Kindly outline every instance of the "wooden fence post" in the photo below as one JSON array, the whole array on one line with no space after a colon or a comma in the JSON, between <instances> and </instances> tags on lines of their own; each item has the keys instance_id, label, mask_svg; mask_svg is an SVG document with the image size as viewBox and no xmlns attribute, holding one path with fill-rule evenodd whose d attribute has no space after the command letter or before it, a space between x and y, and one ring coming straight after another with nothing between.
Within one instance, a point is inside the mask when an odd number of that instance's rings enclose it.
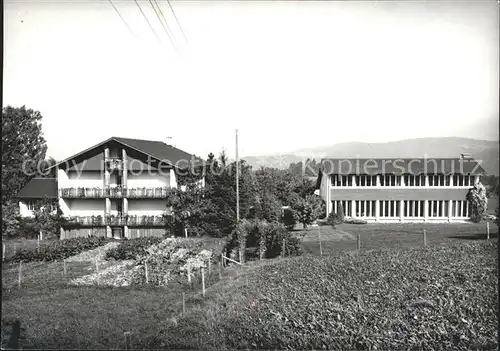
<instances>
[{"instance_id":1,"label":"wooden fence post","mask_svg":"<svg viewBox=\"0 0 500 351\"><path fill-rule=\"evenodd\" d=\"M22 261L19 262L18 279L18 286L19 290L21 288L22 276Z\"/></svg>"},{"instance_id":2,"label":"wooden fence post","mask_svg":"<svg viewBox=\"0 0 500 351\"><path fill-rule=\"evenodd\" d=\"M219 280L223 279L222 278L222 262L219 262L218 268Z\"/></svg>"},{"instance_id":3,"label":"wooden fence post","mask_svg":"<svg viewBox=\"0 0 500 351\"><path fill-rule=\"evenodd\" d=\"M125 348L126 350L130 350L132 349L131 342L131 337L130 332L124 332L125 342Z\"/></svg>"},{"instance_id":4,"label":"wooden fence post","mask_svg":"<svg viewBox=\"0 0 500 351\"><path fill-rule=\"evenodd\" d=\"M201 272L202 288L202 296L205 297L205 282L204 267L201 267Z\"/></svg>"},{"instance_id":5,"label":"wooden fence post","mask_svg":"<svg viewBox=\"0 0 500 351\"><path fill-rule=\"evenodd\" d=\"M17 252L17 243L14 243L13 247L14 251L14 256Z\"/></svg>"},{"instance_id":6,"label":"wooden fence post","mask_svg":"<svg viewBox=\"0 0 500 351\"><path fill-rule=\"evenodd\" d=\"M359 251L361 248L361 238L359 232L357 235L357 250Z\"/></svg>"},{"instance_id":7,"label":"wooden fence post","mask_svg":"<svg viewBox=\"0 0 500 351\"><path fill-rule=\"evenodd\" d=\"M426 230L424 228L423 233L423 245L426 246L427 246Z\"/></svg>"},{"instance_id":8,"label":"wooden fence post","mask_svg":"<svg viewBox=\"0 0 500 351\"><path fill-rule=\"evenodd\" d=\"M5 256L6 248L5 243L2 243L3 254L2 257L2 261L5 261Z\"/></svg>"},{"instance_id":9,"label":"wooden fence post","mask_svg":"<svg viewBox=\"0 0 500 351\"><path fill-rule=\"evenodd\" d=\"M98 264L98 260L96 258L95 262L96 278L97 285L100 285L99 272Z\"/></svg>"},{"instance_id":10,"label":"wooden fence post","mask_svg":"<svg viewBox=\"0 0 500 351\"><path fill-rule=\"evenodd\" d=\"M191 267L189 263L188 262L187 271L187 276L188 282L191 288L192 285L191 282Z\"/></svg>"},{"instance_id":11,"label":"wooden fence post","mask_svg":"<svg viewBox=\"0 0 500 351\"><path fill-rule=\"evenodd\" d=\"M182 292L182 313L184 316L186 311L185 300L185 292Z\"/></svg>"},{"instance_id":12,"label":"wooden fence post","mask_svg":"<svg viewBox=\"0 0 500 351\"><path fill-rule=\"evenodd\" d=\"M38 234L37 243L37 250L39 253L40 249L40 241L41 231L39 235Z\"/></svg>"},{"instance_id":13,"label":"wooden fence post","mask_svg":"<svg viewBox=\"0 0 500 351\"><path fill-rule=\"evenodd\" d=\"M490 238L490 234L489 221L486 222L487 230L487 240L491 239Z\"/></svg>"},{"instance_id":14,"label":"wooden fence post","mask_svg":"<svg viewBox=\"0 0 500 351\"><path fill-rule=\"evenodd\" d=\"M148 269L147 261L145 261L145 274L146 284L149 284L149 280Z\"/></svg>"},{"instance_id":15,"label":"wooden fence post","mask_svg":"<svg viewBox=\"0 0 500 351\"><path fill-rule=\"evenodd\" d=\"M63 259L63 269L64 275L65 277L67 273L66 264L66 259Z\"/></svg>"},{"instance_id":16,"label":"wooden fence post","mask_svg":"<svg viewBox=\"0 0 500 351\"><path fill-rule=\"evenodd\" d=\"M285 256L285 239L283 239L282 243L281 258L284 258Z\"/></svg>"},{"instance_id":17,"label":"wooden fence post","mask_svg":"<svg viewBox=\"0 0 500 351\"><path fill-rule=\"evenodd\" d=\"M211 258L209 258L208 263L208 280L210 280L211 272Z\"/></svg>"},{"instance_id":18,"label":"wooden fence post","mask_svg":"<svg viewBox=\"0 0 500 351\"><path fill-rule=\"evenodd\" d=\"M221 257L221 263L224 268L224 255L222 252Z\"/></svg>"},{"instance_id":19,"label":"wooden fence post","mask_svg":"<svg viewBox=\"0 0 500 351\"><path fill-rule=\"evenodd\" d=\"M318 224L318 234L319 244L320 252L320 256L322 256L322 247L321 236L320 227Z\"/></svg>"}]
</instances>

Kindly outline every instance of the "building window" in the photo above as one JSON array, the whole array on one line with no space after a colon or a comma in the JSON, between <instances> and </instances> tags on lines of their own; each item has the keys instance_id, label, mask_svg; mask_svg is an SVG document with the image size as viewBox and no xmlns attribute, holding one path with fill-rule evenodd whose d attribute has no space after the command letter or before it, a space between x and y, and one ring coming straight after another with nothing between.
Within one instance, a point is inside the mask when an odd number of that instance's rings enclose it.
<instances>
[{"instance_id":1,"label":"building window","mask_svg":"<svg viewBox=\"0 0 500 351\"><path fill-rule=\"evenodd\" d=\"M404 203L404 212L403 216L409 218L423 218L424 216L424 201L409 200L405 200Z\"/></svg>"},{"instance_id":2,"label":"building window","mask_svg":"<svg viewBox=\"0 0 500 351\"><path fill-rule=\"evenodd\" d=\"M383 200L381 201L380 202L380 217L389 218L399 217L400 215L400 201L389 200L387 201Z\"/></svg>"},{"instance_id":3,"label":"building window","mask_svg":"<svg viewBox=\"0 0 500 351\"><path fill-rule=\"evenodd\" d=\"M34 211L35 209L35 201L31 201L33 200L27 202L27 209L30 211Z\"/></svg>"},{"instance_id":4,"label":"building window","mask_svg":"<svg viewBox=\"0 0 500 351\"><path fill-rule=\"evenodd\" d=\"M355 201L356 211L356 217L375 217L375 201Z\"/></svg>"}]
</instances>

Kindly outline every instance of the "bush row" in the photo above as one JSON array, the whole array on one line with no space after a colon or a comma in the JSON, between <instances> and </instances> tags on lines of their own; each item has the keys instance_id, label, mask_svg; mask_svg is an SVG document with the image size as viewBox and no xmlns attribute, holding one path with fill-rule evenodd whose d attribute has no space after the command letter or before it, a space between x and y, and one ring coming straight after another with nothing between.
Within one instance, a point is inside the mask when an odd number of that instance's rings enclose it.
<instances>
[{"instance_id":1,"label":"bush row","mask_svg":"<svg viewBox=\"0 0 500 351\"><path fill-rule=\"evenodd\" d=\"M55 241L51 243L40 247L40 249L24 249L18 252L13 256L12 261L17 262L48 261L52 261L61 260L80 253L84 251L94 249L105 244L106 242L106 238L100 237L90 237L88 238L75 238Z\"/></svg>"},{"instance_id":2,"label":"bush row","mask_svg":"<svg viewBox=\"0 0 500 351\"><path fill-rule=\"evenodd\" d=\"M145 237L141 238L137 238L123 241L117 247L107 250L105 258L108 260L114 259L115 260L134 260L140 255L144 254L146 249L153 245L161 242L164 238L154 237Z\"/></svg>"}]
</instances>

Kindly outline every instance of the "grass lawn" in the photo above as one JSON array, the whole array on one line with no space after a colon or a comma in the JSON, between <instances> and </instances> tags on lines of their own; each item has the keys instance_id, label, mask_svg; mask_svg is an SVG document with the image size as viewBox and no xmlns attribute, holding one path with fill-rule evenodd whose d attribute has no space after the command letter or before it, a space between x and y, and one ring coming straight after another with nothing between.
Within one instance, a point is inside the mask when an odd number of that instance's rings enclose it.
<instances>
[{"instance_id":1,"label":"grass lawn","mask_svg":"<svg viewBox=\"0 0 500 351\"><path fill-rule=\"evenodd\" d=\"M329 226L311 227L306 230L295 231L294 234L303 238L304 254L320 255L319 240L319 234L321 238L321 243L323 255L328 255L340 251L357 250L357 237L359 233L362 249L366 250L377 249L397 249L423 246L423 230L426 230L427 245L433 246L455 241L473 241L486 239L486 223L468 223L432 224L424 223L404 223L402 224L340 224L334 229ZM498 227L490 222L490 238L497 240L498 236Z\"/></svg>"}]
</instances>

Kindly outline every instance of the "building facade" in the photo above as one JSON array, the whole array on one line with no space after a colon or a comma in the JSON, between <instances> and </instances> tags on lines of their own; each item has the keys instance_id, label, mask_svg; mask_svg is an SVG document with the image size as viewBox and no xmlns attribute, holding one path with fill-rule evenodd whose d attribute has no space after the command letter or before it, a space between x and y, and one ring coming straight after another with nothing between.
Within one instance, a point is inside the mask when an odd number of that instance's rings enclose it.
<instances>
[{"instance_id":1,"label":"building facade","mask_svg":"<svg viewBox=\"0 0 500 351\"><path fill-rule=\"evenodd\" d=\"M120 238L132 238L144 236L163 236L166 229L165 215L169 214L167 203L168 189L177 187L177 174L181 171L186 171L191 165L199 165L202 160L174 147L158 141L153 141L113 137L56 164L57 172L56 178L34 178L19 193L20 215L25 216L32 215L34 201L46 197L57 200L67 222L61 229L60 239L93 235Z\"/></svg>"},{"instance_id":2,"label":"building facade","mask_svg":"<svg viewBox=\"0 0 500 351\"><path fill-rule=\"evenodd\" d=\"M459 158L451 159L322 159L317 185L320 195L326 204L327 213L343 211L345 217L362 219L371 222L395 223L402 222L459 222L469 220L471 212L470 205L465 198L469 190L480 181L480 177L486 173L478 161L464 155Z\"/></svg>"}]
</instances>

